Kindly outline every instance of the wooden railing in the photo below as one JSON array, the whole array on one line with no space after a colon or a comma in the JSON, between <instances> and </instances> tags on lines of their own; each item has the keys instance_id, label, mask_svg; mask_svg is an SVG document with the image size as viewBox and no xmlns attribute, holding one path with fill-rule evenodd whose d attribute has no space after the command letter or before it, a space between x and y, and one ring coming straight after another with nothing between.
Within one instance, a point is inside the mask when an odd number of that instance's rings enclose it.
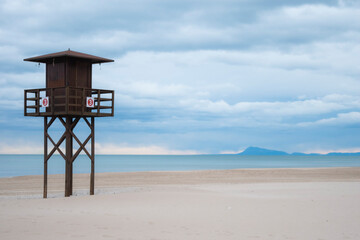
<instances>
[{"instance_id":1,"label":"wooden railing","mask_svg":"<svg viewBox=\"0 0 360 240\"><path fill-rule=\"evenodd\" d=\"M58 88L52 88L30 89L24 91L24 116L86 116L103 117L114 116L114 90L93 89L70 87L60 87ZM88 97L92 97L94 101L93 103L93 107L87 107L86 101ZM41 100L46 97L48 97L48 107L42 107Z\"/></svg>"}]
</instances>

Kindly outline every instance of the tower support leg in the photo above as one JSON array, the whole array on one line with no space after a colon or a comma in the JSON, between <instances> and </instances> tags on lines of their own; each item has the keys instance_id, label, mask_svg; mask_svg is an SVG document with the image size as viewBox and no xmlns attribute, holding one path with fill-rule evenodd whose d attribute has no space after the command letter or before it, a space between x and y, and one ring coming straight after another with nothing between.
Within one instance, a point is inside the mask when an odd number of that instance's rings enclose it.
<instances>
[{"instance_id":1,"label":"tower support leg","mask_svg":"<svg viewBox=\"0 0 360 240\"><path fill-rule=\"evenodd\" d=\"M65 197L70 197L73 193L73 163L82 150L90 158L91 162L90 187L90 195L94 195L95 171L95 165L94 167L95 159L95 118L91 116L91 122L86 117L82 117L87 125L90 128L91 132L84 142L81 142L74 132L74 129L81 118L81 117L74 117L69 116L65 117L52 117L49 123L47 117L44 117L44 190L43 195L45 199L47 196L47 162L56 151L64 158L65 162ZM48 130L52 124L57 118L62 123L65 128L65 130L63 134L57 142L52 139L48 133ZM75 153L73 151L73 141L75 140L79 146L79 147ZM86 148L86 144L91 140L91 155ZM53 145L52 150L48 154L48 139ZM65 141L66 142L65 147L65 155L60 148L61 144Z\"/></svg>"},{"instance_id":2,"label":"tower support leg","mask_svg":"<svg viewBox=\"0 0 360 240\"><path fill-rule=\"evenodd\" d=\"M91 127L90 125L91 131L91 166L90 183L90 195L94 195L94 186L95 180L94 178L95 174L94 170L95 166L94 167L95 159L95 121L94 117L91 117Z\"/></svg>"},{"instance_id":3,"label":"tower support leg","mask_svg":"<svg viewBox=\"0 0 360 240\"><path fill-rule=\"evenodd\" d=\"M65 132L66 138L66 159L65 178L65 197L70 197L68 196L72 195L72 179L73 175L72 170L72 158L73 148L71 131L72 127L72 117L66 117L66 134Z\"/></svg>"},{"instance_id":4,"label":"tower support leg","mask_svg":"<svg viewBox=\"0 0 360 240\"><path fill-rule=\"evenodd\" d=\"M47 117L44 117L44 174L43 191L43 198L47 198L47 160L48 152L47 154L48 148L48 144L47 134L48 126Z\"/></svg>"},{"instance_id":5,"label":"tower support leg","mask_svg":"<svg viewBox=\"0 0 360 240\"><path fill-rule=\"evenodd\" d=\"M73 195L73 160L73 137L71 136L69 140L70 142L71 149L70 150L70 158L69 160L70 164L69 168L70 172L70 195ZM73 132L75 126L73 124L74 122L71 116L70 119L71 133ZM69 134L71 135L73 134Z\"/></svg>"}]
</instances>

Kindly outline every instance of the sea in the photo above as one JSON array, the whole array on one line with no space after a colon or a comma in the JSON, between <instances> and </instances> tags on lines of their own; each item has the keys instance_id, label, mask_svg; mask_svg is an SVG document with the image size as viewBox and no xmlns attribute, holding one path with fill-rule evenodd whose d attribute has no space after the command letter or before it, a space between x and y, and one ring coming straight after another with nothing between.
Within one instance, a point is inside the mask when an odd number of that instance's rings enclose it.
<instances>
[{"instance_id":1,"label":"sea","mask_svg":"<svg viewBox=\"0 0 360 240\"><path fill-rule=\"evenodd\" d=\"M174 171L205 170L239 169L260 168L312 168L335 167L360 167L360 156L264 156L222 155L96 155L95 160L95 173L108 172L129 172L152 171ZM39 175L43 174L43 155L14 155L0 154L0 177L9 177L29 175ZM64 174L65 170L65 160L59 155L53 155L48 162L48 174ZM74 162L73 169L74 173L89 173L91 169L91 162L87 155L79 155Z\"/></svg>"}]
</instances>

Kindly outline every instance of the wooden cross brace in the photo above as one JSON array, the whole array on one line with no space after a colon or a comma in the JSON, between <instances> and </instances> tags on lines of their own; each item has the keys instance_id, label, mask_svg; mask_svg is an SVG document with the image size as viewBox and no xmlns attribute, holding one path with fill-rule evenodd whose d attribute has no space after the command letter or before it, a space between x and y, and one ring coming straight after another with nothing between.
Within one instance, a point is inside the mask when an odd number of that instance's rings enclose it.
<instances>
[{"instance_id":1,"label":"wooden cross brace","mask_svg":"<svg viewBox=\"0 0 360 240\"><path fill-rule=\"evenodd\" d=\"M65 197L72 195L73 171L72 167L75 160L80 153L84 151L91 161L90 189L90 195L94 195L94 175L95 145L95 126L94 117L91 117L91 123L86 117L82 117L90 129L90 133L84 142L81 142L74 132L74 129L78 123L81 117L66 117L65 118L58 116L60 117L52 117L49 123L47 117L44 117L44 186L43 197L47 199L47 162L56 151L63 157L66 163L65 178ZM60 119L59 120L65 128L64 132L60 138L57 143L52 139L48 132L49 129L56 119ZM73 138L79 144L79 148L77 150L75 154L73 154ZM53 148L48 155L48 139L53 144ZM65 141L66 139L66 144L65 153L60 149L60 145ZM91 154L86 148L86 144L91 140Z\"/></svg>"}]
</instances>

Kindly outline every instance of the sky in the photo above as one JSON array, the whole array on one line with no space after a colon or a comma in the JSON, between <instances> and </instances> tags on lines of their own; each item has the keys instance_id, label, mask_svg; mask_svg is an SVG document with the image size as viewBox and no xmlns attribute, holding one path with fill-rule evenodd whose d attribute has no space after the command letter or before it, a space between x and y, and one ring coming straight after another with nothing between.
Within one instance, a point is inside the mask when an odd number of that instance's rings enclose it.
<instances>
[{"instance_id":1,"label":"sky","mask_svg":"<svg viewBox=\"0 0 360 240\"><path fill-rule=\"evenodd\" d=\"M43 152L43 118L23 117L23 99L24 89L45 88L45 67L34 63L22 61L26 58L69 49L102 57L114 59L114 63L93 65L93 88L115 89L115 118L96 118L96 154L204 154L237 153L250 146L254 146L291 152L324 153L335 151L360 152L360 1L352 0L329 1L303 0L286 1L250 0L189 0L89 1L83 0L61 1L0 0L0 153L19 153L26 154ZM77 133L86 137L87 128L78 127ZM60 134L60 126L54 125L53 135Z\"/></svg>"}]
</instances>

